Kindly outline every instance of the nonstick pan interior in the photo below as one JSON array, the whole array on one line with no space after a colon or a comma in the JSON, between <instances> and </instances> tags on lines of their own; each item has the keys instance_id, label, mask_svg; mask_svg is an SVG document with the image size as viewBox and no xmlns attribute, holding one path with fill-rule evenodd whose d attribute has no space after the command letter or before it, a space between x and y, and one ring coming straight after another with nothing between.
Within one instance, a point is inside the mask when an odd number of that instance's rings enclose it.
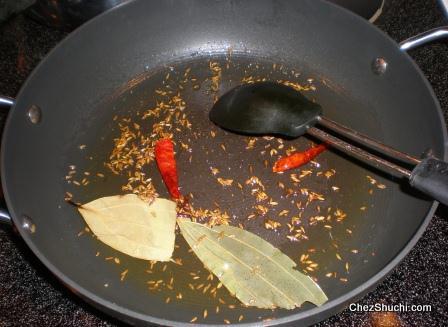
<instances>
[{"instance_id":1,"label":"nonstick pan interior","mask_svg":"<svg viewBox=\"0 0 448 327\"><path fill-rule=\"evenodd\" d=\"M322 105L327 116L416 155L431 147L437 155L443 155L443 134L437 105L426 83L410 61L396 49L392 42L348 14L333 15L337 10L320 2L304 1L300 8L293 6L294 16L282 6L268 1L257 2L255 14L247 2L239 3L239 13L221 3L222 21L198 1L195 11L183 10L186 21L196 15L206 17L195 26L182 29L172 26L173 39L151 40L160 46L157 50L143 43L164 24L156 16L154 26L140 13L149 7L142 0L104 16L88 25L91 48L78 54L71 67L60 68L78 46L88 40L73 36L36 71L21 93L14 114L9 118L3 149L4 182L9 206L17 222L25 216L32 219L36 227L34 234L21 231L28 244L55 273L73 289L113 314L130 321L151 321L172 325L174 321L187 322L197 317L196 323L257 322L264 319L283 318L299 313L304 317L320 311L309 304L293 311L243 308L221 288L215 300L200 291L217 280L207 281L208 275L194 256L185 252L183 240L179 236L175 257L183 258L183 264L154 265L125 257L103 245L89 235L81 218L74 208L65 202L66 192L70 192L76 202L87 202L97 197L121 193L125 178L113 175L103 163L109 159L114 139L120 136L118 125L124 117L138 123L143 133L149 131L155 120L141 120L142 114L156 104L155 90L172 80L175 91L188 68L196 80L183 85L182 96L187 104L185 111L197 134L176 132L175 139L182 191L193 194L194 206L215 208L215 202L228 213L232 224L240 224L271 242L299 263L299 270L310 265L299 261L302 255L308 255L311 261L318 264L309 274L317 278L330 300L323 309L339 305L344 295L358 287L365 288L365 283L398 256L421 226L432 202L411 195L397 183L329 150L317 160L321 167L312 166L312 175L301 177L301 182L293 186L290 174L273 175L269 168L275 158L292 144L301 150L311 143L309 139L285 140L283 150L276 139L256 141L253 149L247 149L248 138L226 133L208 122L207 113L215 97L234 85L256 78L289 81L316 88L305 92ZM282 202L282 209L273 210L270 218L283 224L277 231L267 230L264 224L267 217L248 218L248 207L253 205L254 197L234 186L239 182L246 189L245 181L253 175L260 178L271 196ZM287 27L299 17L313 30L313 20L308 20L303 12L314 13L317 9L322 17L331 17L319 27L342 36L355 24L360 32L341 45L330 40L324 45L313 42L313 36L296 30L293 36L301 41L293 44L291 35L281 28L283 22ZM305 188L320 193L323 199L314 201L301 213L308 238L290 241L286 219L299 210L296 204L303 194L285 196L278 185L279 181L296 191ZM374 76L369 69L372 56L380 54L388 57L392 68L390 74L382 77ZM226 15L234 18L235 39L251 41L225 43L220 27L227 26ZM43 110L42 123L33 127L26 119L26 109L35 103ZM341 221L328 224L319 222L310 227L311 217L326 216L329 207L331 213L340 208ZM353 58L348 47L368 34L373 42ZM168 196L153 163L147 170L161 196ZM340 51L340 58L351 58L337 65L333 56L325 62L323 50L327 48ZM219 65L222 74L217 89L213 92L211 62ZM223 178L235 180L232 187L222 188L210 168L218 168ZM105 28L113 31L118 40L95 45ZM165 283L172 274L175 286L172 290L162 287L152 291L150 281ZM183 33L191 36L190 45L168 56L164 49L180 49ZM130 40L122 27L128 24L128 14L133 16L134 39ZM68 184L66 177L72 164L76 167L76 181L86 185ZM284 12L282 24L273 18L260 22L257 17L279 12ZM189 284L195 275L205 282L201 289L190 292ZM422 113L423 108L432 108L425 123L408 113ZM161 17L172 9L172 3L168 2L157 10ZM403 86L413 91L403 98L397 95ZM337 172L329 178L316 175L332 169ZM408 130L416 130L418 125L420 129L419 137L409 137ZM117 25L103 24L106 19L113 19ZM92 60L98 64L94 70L88 63ZM279 215L281 210L290 210L287 216ZM180 11L188 2L179 2ZM249 29L247 24L254 24L257 29ZM204 46L212 38L215 43ZM278 153L270 153L274 145ZM271 50L280 49L276 55Z\"/></svg>"},{"instance_id":2,"label":"nonstick pan interior","mask_svg":"<svg viewBox=\"0 0 448 327\"><path fill-rule=\"evenodd\" d=\"M104 115L92 117L81 136L73 141L71 154L65 164L69 178L66 188L75 201L84 203L105 195L123 194L122 186L128 184L129 174L146 173L145 179L150 177L162 197L169 198L154 161L140 169L131 164L129 168L117 169L119 164L112 165L121 175L116 175L105 165L115 161L109 159L116 139L137 132L149 136L162 118L145 117L150 109L178 94L187 107L182 112L191 124L191 128L184 128L181 119L166 130L174 134L173 139L176 143L176 155L182 192L191 195L191 203L195 208L217 209L228 214L230 224L242 227L259 235L281 249L298 263L300 268L317 279L330 298L340 296L350 287L358 286L365 275L380 268L375 257L380 250L376 241L387 225L378 222L378 217L384 216L395 188L394 184L331 151L319 158L316 162L296 171L280 175L272 173L271 168L276 159L291 146L304 150L312 142L308 139L286 140L257 138L252 148L249 144L253 138L236 135L220 130L208 120L208 111L217 95L246 80L268 78L272 80L290 80L305 87L310 98L319 97L318 89L325 87L321 82L308 80L313 76L294 67L288 67L250 57L232 57L202 58L174 64L141 77L141 81L105 104ZM80 216L72 221L77 230L73 235L73 241L81 252L93 257L99 252L95 266L101 270L96 288L102 292L124 294L129 305L129 297L143 314L152 308L166 307L166 313L150 313L163 318L165 314L174 320L187 322L197 317L197 322L213 323L236 322L250 322L281 317L291 313L286 310L260 310L242 307L223 287L217 293L209 294L219 283L218 279L209 280L207 271L193 254L187 252L188 247L179 233L174 259L182 259L182 265L159 263L151 265L144 261L128 258L100 244L87 233L83 233L84 224ZM255 187L250 181L251 177L258 177L270 200L262 201L250 193ZM219 90L213 91L214 67L220 69ZM360 105L334 94L348 108L355 108ZM126 146L130 150L135 143L141 149L145 148L138 139L129 141ZM258 205L268 208L269 212L265 214L253 209ZM231 186L220 185L219 178L233 181ZM308 204L312 191L319 197ZM125 281L120 282L120 274L127 270ZM297 236L296 230L303 226L304 233ZM268 226L276 223L282 224L273 230ZM378 184L372 184L368 176L373 176ZM108 286L104 287L104 276L108 276ZM366 125L373 123L374 118L365 120ZM288 224L295 225L295 231L290 231ZM114 257L119 257L120 264L114 264ZM301 218L292 223L293 216ZM175 287L170 288L171 277ZM160 286L153 286L161 280ZM79 186L72 183L81 182ZM205 309L207 317L203 318Z\"/></svg>"}]
</instances>

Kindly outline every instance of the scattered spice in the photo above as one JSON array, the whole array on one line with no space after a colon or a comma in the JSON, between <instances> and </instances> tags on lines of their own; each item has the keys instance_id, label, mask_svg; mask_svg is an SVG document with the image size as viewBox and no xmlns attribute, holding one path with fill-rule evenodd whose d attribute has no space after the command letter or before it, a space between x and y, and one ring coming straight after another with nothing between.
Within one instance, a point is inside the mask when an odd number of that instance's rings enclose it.
<instances>
[{"instance_id":1,"label":"scattered spice","mask_svg":"<svg viewBox=\"0 0 448 327\"><path fill-rule=\"evenodd\" d=\"M277 230L280 226L281 228L281 223L270 219L266 219L264 223L266 229L273 230Z\"/></svg>"},{"instance_id":2,"label":"scattered spice","mask_svg":"<svg viewBox=\"0 0 448 327\"><path fill-rule=\"evenodd\" d=\"M233 179L228 179L220 178L221 177L217 178L217 181L223 186L231 186L233 182Z\"/></svg>"},{"instance_id":3,"label":"scattered spice","mask_svg":"<svg viewBox=\"0 0 448 327\"><path fill-rule=\"evenodd\" d=\"M124 280L129 270L127 269L123 271L120 275L121 276L120 279L122 281Z\"/></svg>"},{"instance_id":4,"label":"scattered spice","mask_svg":"<svg viewBox=\"0 0 448 327\"><path fill-rule=\"evenodd\" d=\"M217 62L210 62L209 66L211 71L212 71L211 83L211 87L210 87L212 92L216 92L219 90L219 86L221 79L222 74L222 70L219 63Z\"/></svg>"}]
</instances>

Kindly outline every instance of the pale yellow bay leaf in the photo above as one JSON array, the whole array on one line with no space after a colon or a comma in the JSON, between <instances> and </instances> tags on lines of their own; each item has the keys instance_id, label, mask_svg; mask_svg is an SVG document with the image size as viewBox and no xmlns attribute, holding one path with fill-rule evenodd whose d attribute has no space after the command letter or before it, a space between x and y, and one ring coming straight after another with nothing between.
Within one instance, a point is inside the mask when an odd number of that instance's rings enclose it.
<instances>
[{"instance_id":1,"label":"pale yellow bay leaf","mask_svg":"<svg viewBox=\"0 0 448 327\"><path fill-rule=\"evenodd\" d=\"M175 202L165 199L157 198L153 203L149 204L133 194L122 195L103 197L82 205L78 209L92 232L96 235L99 240L117 250L133 257L147 260L170 261L173 252L175 240L176 206Z\"/></svg>"},{"instance_id":2,"label":"pale yellow bay leaf","mask_svg":"<svg viewBox=\"0 0 448 327\"><path fill-rule=\"evenodd\" d=\"M296 263L276 248L258 236L243 229L225 225L215 226L211 228L184 218L178 218L178 224L184 237L194 252L207 268L216 275L227 289L246 305L262 308L273 308L278 307L288 309L292 309L299 306L304 302L310 302L319 306L325 303L328 299L320 287L308 276L294 269Z\"/></svg>"}]
</instances>

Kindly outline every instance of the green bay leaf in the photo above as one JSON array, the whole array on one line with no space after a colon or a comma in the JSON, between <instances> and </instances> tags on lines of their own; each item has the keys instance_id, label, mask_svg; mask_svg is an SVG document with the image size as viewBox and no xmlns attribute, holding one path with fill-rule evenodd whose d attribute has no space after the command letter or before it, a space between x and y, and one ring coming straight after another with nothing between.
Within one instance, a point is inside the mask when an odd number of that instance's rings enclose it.
<instances>
[{"instance_id":1,"label":"green bay leaf","mask_svg":"<svg viewBox=\"0 0 448 327\"><path fill-rule=\"evenodd\" d=\"M133 257L147 260L170 261L174 249L175 237L176 211L176 203L166 199L157 198L150 204L144 201L134 194L127 194L100 198L79 207L78 209L90 229L97 237L101 241L117 250Z\"/></svg>"},{"instance_id":2,"label":"green bay leaf","mask_svg":"<svg viewBox=\"0 0 448 327\"><path fill-rule=\"evenodd\" d=\"M305 302L310 302L318 306L324 304L328 299L320 287L308 276L294 269L296 263L278 249L258 236L240 228L225 225L215 226L211 228L184 218L178 218L178 224L184 237L194 252L207 268L216 275L227 289L246 305L262 308L273 308L278 307L288 309L292 309L299 306Z\"/></svg>"}]
</instances>

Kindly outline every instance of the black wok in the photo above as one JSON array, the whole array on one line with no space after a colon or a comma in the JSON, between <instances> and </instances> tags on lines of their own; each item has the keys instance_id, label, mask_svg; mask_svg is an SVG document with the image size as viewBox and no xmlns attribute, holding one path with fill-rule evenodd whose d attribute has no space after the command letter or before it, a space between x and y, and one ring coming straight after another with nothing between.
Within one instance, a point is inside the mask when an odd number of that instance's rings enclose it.
<instances>
[{"instance_id":1,"label":"black wok","mask_svg":"<svg viewBox=\"0 0 448 327\"><path fill-rule=\"evenodd\" d=\"M69 164L93 171L101 170L117 134L114 116L132 117L154 100L150 91L158 87L170 66L179 72L191 66L198 76L207 78L205 67L211 58L224 65L231 49L231 61L236 65L223 74L218 95L239 82L246 68L255 66L253 73L277 79L281 76L268 70L274 64L301 72L296 78L304 83L311 77L317 86L312 96L325 107L327 116L417 157L430 150L435 156L446 159L446 132L439 106L428 83L410 57L384 34L363 20L342 9L321 1L185 1L135 1L117 8L93 20L69 36L39 65L22 88L10 113L2 140L2 180L6 201L14 224L27 244L44 264L68 287L87 301L114 316L133 324L183 325L201 314L209 299L199 297L168 304L163 297L148 291L144 283L150 277L143 271L147 264L121 256L121 267L104 261L104 256L120 256L93 238L79 236L85 225L75 209L64 201L65 192L71 191L80 203L120 191L120 182L110 177L106 183L84 191L66 183L65 177ZM260 324L260 319L268 319L263 324L308 325L332 315L373 287L410 251L428 224L437 204L401 186L400 181L382 175L335 153L325 153L320 164L327 168L336 167L341 193L330 198L328 205L346 205L350 218L341 230L336 229L334 234L352 267L346 281L324 278L324 268L314 274L330 299L321 307L306 305L293 311L281 310L270 311L245 308L228 309L196 323L221 324L225 318L236 323L240 314L245 316L241 323ZM243 213L245 197L234 199L212 184L205 189L207 163L199 155L194 169L187 165L188 157L179 152L179 166L182 189L189 188L204 205L218 198L237 215ZM329 240L323 229L315 230L308 242L284 242L284 235L271 234L255 221L245 227L270 241L297 261L298 254ZM227 155L210 153L210 161L225 158L253 160L255 171L264 165L242 148L238 148L239 136L221 134L214 140L204 137L197 144L211 147L225 141L230 150ZM205 131L211 126L206 114L213 101L213 96L202 87L200 92L189 91L185 96L192 105L192 121ZM370 187L364 182L367 174L387 185L387 190L368 195ZM321 266L337 269L335 255L321 254ZM167 196L156 173L152 177L162 196ZM130 272L126 282L120 282L120 273L126 265ZM271 184L276 182L268 171L259 174ZM249 177L248 171L235 171L235 178ZM358 255L349 258L349 249L358 249ZM370 208L361 215L358 208L364 204ZM353 236L347 236L346 228L353 229ZM238 217L237 222L246 223L246 217ZM82 143L88 146L83 152L79 148Z\"/></svg>"}]
</instances>

